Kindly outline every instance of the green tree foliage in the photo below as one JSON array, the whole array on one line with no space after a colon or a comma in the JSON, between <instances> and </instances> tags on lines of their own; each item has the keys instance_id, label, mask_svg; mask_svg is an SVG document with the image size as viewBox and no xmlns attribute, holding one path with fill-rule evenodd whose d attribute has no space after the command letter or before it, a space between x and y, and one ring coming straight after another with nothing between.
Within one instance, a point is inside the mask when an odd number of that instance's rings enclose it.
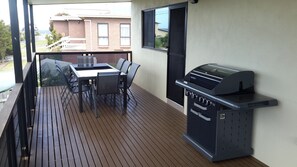
<instances>
[{"instance_id":1,"label":"green tree foliage","mask_svg":"<svg viewBox=\"0 0 297 167\"><path fill-rule=\"evenodd\" d=\"M164 49L166 49L168 46L168 34L166 34L166 35L162 37L163 36L159 36L155 37L155 48Z\"/></svg>"},{"instance_id":2,"label":"green tree foliage","mask_svg":"<svg viewBox=\"0 0 297 167\"><path fill-rule=\"evenodd\" d=\"M0 58L1 62L3 62L5 58L8 54L12 54L12 47L11 32L10 27L9 25L5 25L4 21L2 20L0 20Z\"/></svg>"},{"instance_id":3,"label":"green tree foliage","mask_svg":"<svg viewBox=\"0 0 297 167\"><path fill-rule=\"evenodd\" d=\"M62 38L62 35L58 33L57 33L55 29L53 29L50 34L46 35L45 37L47 41L47 45L50 45L59 40Z\"/></svg>"},{"instance_id":4,"label":"green tree foliage","mask_svg":"<svg viewBox=\"0 0 297 167\"><path fill-rule=\"evenodd\" d=\"M53 21L50 21L49 24L50 25L49 30L51 32L50 34L45 36L45 37L47 41L47 45L50 45L54 43L62 38L62 35L59 33L57 33L53 26ZM64 13L58 13L54 16L67 16L70 14Z\"/></svg>"}]
</instances>

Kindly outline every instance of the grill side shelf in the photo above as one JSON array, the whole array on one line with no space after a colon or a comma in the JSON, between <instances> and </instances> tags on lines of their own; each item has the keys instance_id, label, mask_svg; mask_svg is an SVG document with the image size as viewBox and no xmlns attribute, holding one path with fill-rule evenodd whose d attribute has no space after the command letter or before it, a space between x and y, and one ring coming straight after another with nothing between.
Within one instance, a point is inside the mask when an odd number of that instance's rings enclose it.
<instances>
[{"instance_id":1,"label":"grill side shelf","mask_svg":"<svg viewBox=\"0 0 297 167\"><path fill-rule=\"evenodd\" d=\"M188 82L184 80L176 80L176 85L177 85L185 89L198 95L200 95L204 96L209 99L221 104L234 110L251 109L266 107L274 106L278 105L278 101L276 99L262 95L256 93L244 94L223 95L217 96L211 95L200 90L198 89L202 89L200 87L192 83Z\"/></svg>"}]
</instances>

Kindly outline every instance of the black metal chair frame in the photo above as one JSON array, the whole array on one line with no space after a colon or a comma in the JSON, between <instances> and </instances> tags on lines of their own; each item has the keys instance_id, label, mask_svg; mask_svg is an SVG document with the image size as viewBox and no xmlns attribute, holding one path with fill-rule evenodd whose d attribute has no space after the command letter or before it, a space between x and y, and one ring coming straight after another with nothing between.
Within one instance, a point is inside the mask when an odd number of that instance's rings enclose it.
<instances>
[{"instance_id":1,"label":"black metal chair frame","mask_svg":"<svg viewBox=\"0 0 297 167\"><path fill-rule=\"evenodd\" d=\"M125 61L122 66L121 70L119 71L126 73L127 73L129 68L131 64L131 62L129 61Z\"/></svg>"},{"instance_id":2,"label":"black metal chair frame","mask_svg":"<svg viewBox=\"0 0 297 167\"><path fill-rule=\"evenodd\" d=\"M57 69L64 80L66 84L61 93L61 100L63 108L63 110L66 110L68 105L74 94L78 94L79 92L78 86L78 82L70 82L72 81L68 79L66 75L61 69L57 67ZM90 91L90 85L83 85L82 88L82 92L87 93ZM89 96L88 94L87 96Z\"/></svg>"},{"instance_id":3,"label":"black metal chair frame","mask_svg":"<svg viewBox=\"0 0 297 167\"><path fill-rule=\"evenodd\" d=\"M56 62L55 65L56 63L56 68L58 72L63 72L61 73L60 74L64 73L66 77L68 82L70 82L71 85L78 85L78 80L74 74L72 72L71 74L71 69L70 71L68 66L68 72L65 74L65 72L59 63ZM60 93L62 94L60 95L63 95L67 89L67 87L65 84L62 88ZM63 77L62 75L60 76Z\"/></svg>"},{"instance_id":4,"label":"black metal chair frame","mask_svg":"<svg viewBox=\"0 0 297 167\"><path fill-rule=\"evenodd\" d=\"M137 71L140 66L139 64L133 63L132 63L129 70L127 74L127 88L128 92L127 93L129 92L128 96L128 100L130 99L130 95L132 96L133 100L134 100L136 105L137 105L137 103L136 99L133 94L131 90L130 89L131 86L135 77ZM123 85L121 83L121 89L123 89Z\"/></svg>"},{"instance_id":5,"label":"black metal chair frame","mask_svg":"<svg viewBox=\"0 0 297 167\"><path fill-rule=\"evenodd\" d=\"M100 116L99 115L97 108L97 99L98 95L105 95L105 101L106 99L106 95L108 95L112 94L114 98L113 97L114 104L115 106L116 100L116 95L120 93L119 82L120 76L120 72L109 72L107 73L98 73L97 75L96 82L92 87L92 93L94 102L93 103L94 106L93 107L95 111L96 117Z\"/></svg>"},{"instance_id":6,"label":"black metal chair frame","mask_svg":"<svg viewBox=\"0 0 297 167\"><path fill-rule=\"evenodd\" d=\"M125 61L126 61L126 59L120 58L117 63L116 65L116 69L121 70Z\"/></svg>"}]
</instances>

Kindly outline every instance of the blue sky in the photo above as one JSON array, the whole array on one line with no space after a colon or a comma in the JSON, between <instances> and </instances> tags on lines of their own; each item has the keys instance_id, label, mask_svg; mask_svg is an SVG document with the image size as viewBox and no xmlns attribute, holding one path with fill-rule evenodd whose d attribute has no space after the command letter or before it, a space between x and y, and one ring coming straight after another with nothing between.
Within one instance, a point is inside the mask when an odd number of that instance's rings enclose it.
<instances>
[{"instance_id":1,"label":"blue sky","mask_svg":"<svg viewBox=\"0 0 297 167\"><path fill-rule=\"evenodd\" d=\"M168 16L168 7L164 7L166 8L160 8L155 10L156 19L155 21L159 23L160 23L159 26L159 28L163 28L168 29L168 21L169 23Z\"/></svg>"}]
</instances>

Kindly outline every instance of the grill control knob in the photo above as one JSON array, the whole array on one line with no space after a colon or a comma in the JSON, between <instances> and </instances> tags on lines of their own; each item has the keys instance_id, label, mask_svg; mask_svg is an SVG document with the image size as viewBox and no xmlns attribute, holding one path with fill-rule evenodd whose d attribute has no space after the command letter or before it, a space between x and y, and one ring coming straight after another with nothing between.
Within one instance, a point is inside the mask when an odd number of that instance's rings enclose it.
<instances>
[{"instance_id":1,"label":"grill control knob","mask_svg":"<svg viewBox=\"0 0 297 167\"><path fill-rule=\"evenodd\" d=\"M197 95L193 93L192 92L191 97L192 99L196 99L197 97Z\"/></svg>"},{"instance_id":2,"label":"grill control knob","mask_svg":"<svg viewBox=\"0 0 297 167\"><path fill-rule=\"evenodd\" d=\"M198 100L200 102L202 102L202 97L199 97Z\"/></svg>"},{"instance_id":3,"label":"grill control knob","mask_svg":"<svg viewBox=\"0 0 297 167\"><path fill-rule=\"evenodd\" d=\"M186 91L185 92L185 96L189 96L191 93L192 92Z\"/></svg>"},{"instance_id":4,"label":"grill control knob","mask_svg":"<svg viewBox=\"0 0 297 167\"><path fill-rule=\"evenodd\" d=\"M210 101L209 100L205 100L205 105L208 106L210 105Z\"/></svg>"},{"instance_id":5,"label":"grill control knob","mask_svg":"<svg viewBox=\"0 0 297 167\"><path fill-rule=\"evenodd\" d=\"M201 102L204 104L205 104L205 100L206 102L205 97L204 99L203 97Z\"/></svg>"}]
</instances>

